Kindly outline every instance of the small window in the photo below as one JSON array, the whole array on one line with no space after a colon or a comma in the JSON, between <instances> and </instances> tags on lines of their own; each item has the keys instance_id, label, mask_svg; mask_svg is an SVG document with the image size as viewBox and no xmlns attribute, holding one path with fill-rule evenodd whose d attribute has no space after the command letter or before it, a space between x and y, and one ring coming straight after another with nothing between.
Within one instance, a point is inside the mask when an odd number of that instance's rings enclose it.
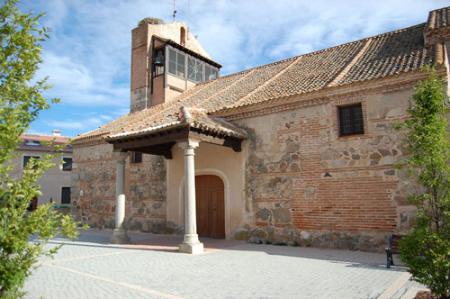
<instances>
[{"instance_id":1,"label":"small window","mask_svg":"<svg viewBox=\"0 0 450 299\"><path fill-rule=\"evenodd\" d=\"M180 30L180 45L185 46L186 42L186 31L184 27L181 27Z\"/></svg>"},{"instance_id":2,"label":"small window","mask_svg":"<svg viewBox=\"0 0 450 299\"><path fill-rule=\"evenodd\" d=\"M131 163L135 164L140 163L142 163L142 153L140 152L132 152L131 157Z\"/></svg>"},{"instance_id":3,"label":"small window","mask_svg":"<svg viewBox=\"0 0 450 299\"><path fill-rule=\"evenodd\" d=\"M40 146L41 144L41 142L37 140L25 140L24 143L24 145L29 146Z\"/></svg>"},{"instance_id":4,"label":"small window","mask_svg":"<svg viewBox=\"0 0 450 299\"><path fill-rule=\"evenodd\" d=\"M169 73L176 75L177 71L177 54L175 50L171 48L169 48L169 70L168 68Z\"/></svg>"},{"instance_id":5,"label":"small window","mask_svg":"<svg viewBox=\"0 0 450 299\"><path fill-rule=\"evenodd\" d=\"M62 170L65 171L71 171L72 169L72 158L64 157L63 160Z\"/></svg>"},{"instance_id":6,"label":"small window","mask_svg":"<svg viewBox=\"0 0 450 299\"><path fill-rule=\"evenodd\" d=\"M61 204L70 204L71 200L71 188L69 187L62 187L61 192Z\"/></svg>"},{"instance_id":7,"label":"small window","mask_svg":"<svg viewBox=\"0 0 450 299\"><path fill-rule=\"evenodd\" d=\"M356 104L348 106L338 107L339 119L340 136L345 136L357 134L364 134L364 122L361 103Z\"/></svg>"},{"instance_id":8,"label":"small window","mask_svg":"<svg viewBox=\"0 0 450 299\"><path fill-rule=\"evenodd\" d=\"M38 198L36 197L34 197L29 204L27 208L28 211L33 211L37 209L38 202Z\"/></svg>"},{"instance_id":9,"label":"small window","mask_svg":"<svg viewBox=\"0 0 450 299\"><path fill-rule=\"evenodd\" d=\"M41 157L37 156L24 156L23 159L23 167L24 169L30 160L31 159L35 159L37 160Z\"/></svg>"}]
</instances>

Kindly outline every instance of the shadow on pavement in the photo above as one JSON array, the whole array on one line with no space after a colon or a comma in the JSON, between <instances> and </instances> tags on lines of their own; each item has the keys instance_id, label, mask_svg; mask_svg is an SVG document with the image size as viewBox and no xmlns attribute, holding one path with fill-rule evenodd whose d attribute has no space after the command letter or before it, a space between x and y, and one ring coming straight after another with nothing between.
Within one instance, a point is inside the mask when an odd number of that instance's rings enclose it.
<instances>
[{"instance_id":1,"label":"shadow on pavement","mask_svg":"<svg viewBox=\"0 0 450 299\"><path fill-rule=\"evenodd\" d=\"M309 259L330 261L334 263L347 264L347 267L363 268L387 271L405 272L407 269L402 266L394 266L389 269L386 268L385 261L385 254L346 250L305 247L282 246L265 244L251 244L244 241L204 238L199 239L205 244L205 253L209 253L224 250L261 252L270 255L274 255L294 257ZM131 240L131 244L110 244L112 230L107 229L99 230L90 229L82 232L77 240L73 241L62 238L56 238L49 244L61 244L77 246L96 247L136 250L156 251L178 253L178 245L183 241L183 236L177 235L165 235L137 232L129 232L129 236ZM398 258L395 258L396 265L399 265Z\"/></svg>"}]
</instances>

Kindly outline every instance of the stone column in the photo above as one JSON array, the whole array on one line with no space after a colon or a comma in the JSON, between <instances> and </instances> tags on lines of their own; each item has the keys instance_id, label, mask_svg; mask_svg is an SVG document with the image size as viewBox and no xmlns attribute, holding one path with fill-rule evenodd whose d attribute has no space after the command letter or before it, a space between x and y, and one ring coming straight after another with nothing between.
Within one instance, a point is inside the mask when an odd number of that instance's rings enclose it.
<instances>
[{"instance_id":1,"label":"stone column","mask_svg":"<svg viewBox=\"0 0 450 299\"><path fill-rule=\"evenodd\" d=\"M115 229L113 230L113 234L111 242L115 244L119 244L128 243L129 239L125 229L123 228L123 224L125 216L125 196L124 192L125 178L125 163L126 155L122 154L119 157L116 163L116 197L115 220Z\"/></svg>"},{"instance_id":2,"label":"stone column","mask_svg":"<svg viewBox=\"0 0 450 299\"><path fill-rule=\"evenodd\" d=\"M203 245L198 239L196 223L196 203L195 180L195 162L194 158L195 154L195 150L198 146L198 141L190 140L186 142L180 143L180 147L184 150L185 170L184 168L185 176L185 192L184 197L185 213L184 217L185 221L185 231L183 243L179 245L179 251L186 253L195 254L203 252Z\"/></svg>"}]
</instances>

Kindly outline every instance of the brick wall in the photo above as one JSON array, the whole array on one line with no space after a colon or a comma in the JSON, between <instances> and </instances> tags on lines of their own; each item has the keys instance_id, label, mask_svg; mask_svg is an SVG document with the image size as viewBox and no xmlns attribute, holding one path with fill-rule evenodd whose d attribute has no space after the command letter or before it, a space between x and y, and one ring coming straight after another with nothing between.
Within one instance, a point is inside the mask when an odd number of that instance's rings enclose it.
<instances>
[{"instance_id":1,"label":"brick wall","mask_svg":"<svg viewBox=\"0 0 450 299\"><path fill-rule=\"evenodd\" d=\"M246 200L252 203L253 222L248 224L251 228L249 232L251 242L283 243L368 250L380 250L386 245L386 237L393 232L400 232L409 228L414 218L415 209L406 203L406 195L416 187L408 181L405 171L396 169L395 165L406 153L401 134L393 128L392 124L404 120L411 90L363 95L330 99L327 103L238 121L240 125L246 127L251 134L248 144L249 152L246 167ZM337 106L361 102L364 115L365 134L339 138L338 129Z\"/></svg>"}]
</instances>

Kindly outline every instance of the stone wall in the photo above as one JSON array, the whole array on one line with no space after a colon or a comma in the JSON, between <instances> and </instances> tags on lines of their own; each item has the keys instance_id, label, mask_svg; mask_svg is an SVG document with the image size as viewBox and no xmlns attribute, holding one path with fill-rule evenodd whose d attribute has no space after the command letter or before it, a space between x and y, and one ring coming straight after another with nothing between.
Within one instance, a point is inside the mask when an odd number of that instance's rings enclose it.
<instances>
[{"instance_id":1,"label":"stone wall","mask_svg":"<svg viewBox=\"0 0 450 299\"><path fill-rule=\"evenodd\" d=\"M386 238L390 233L403 231L409 228L414 218L415 208L407 204L406 195L414 188L403 171L396 169L395 165L407 153L399 132L393 129L393 124L405 118L411 93L411 89L400 91L330 99L327 103L237 121L250 132L246 168L246 201L250 203L251 209L248 213L253 220L245 225L236 237L249 236L251 242L258 242L368 250L382 250L386 244ZM340 137L338 131L337 106L360 102L363 106L365 134L345 137Z\"/></svg>"},{"instance_id":2,"label":"stone wall","mask_svg":"<svg viewBox=\"0 0 450 299\"><path fill-rule=\"evenodd\" d=\"M116 158L111 145L103 143L98 145L84 146L74 146L74 160L75 166L72 179L73 213L79 219L93 227L100 228L114 228L115 196ZM132 164L127 157L125 174L126 214L125 225L128 229L159 233L176 233L179 229L166 223L166 169L164 159L158 156L143 155L143 163Z\"/></svg>"}]
</instances>

